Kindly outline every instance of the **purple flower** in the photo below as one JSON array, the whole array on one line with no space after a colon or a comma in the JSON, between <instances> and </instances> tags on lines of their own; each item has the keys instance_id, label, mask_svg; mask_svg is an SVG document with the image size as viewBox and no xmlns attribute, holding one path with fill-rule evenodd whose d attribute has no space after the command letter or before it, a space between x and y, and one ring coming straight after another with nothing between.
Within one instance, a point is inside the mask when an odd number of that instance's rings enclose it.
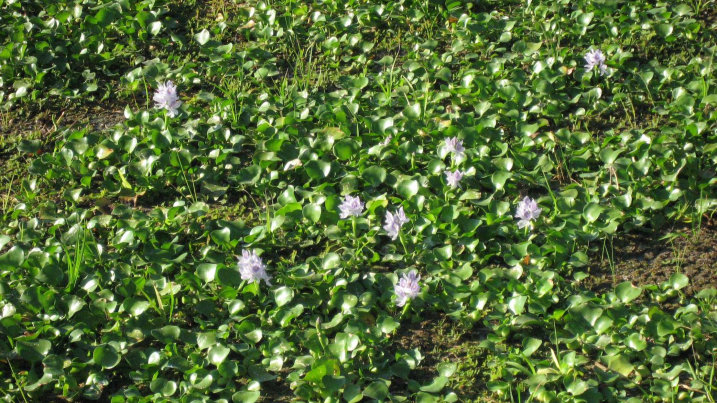
<instances>
[{"instance_id":1,"label":"purple flower","mask_svg":"<svg viewBox=\"0 0 717 403\"><path fill-rule=\"evenodd\" d=\"M242 256L239 260L239 266L241 278L249 282L249 283L260 282L260 280L264 280L267 285L271 286L270 277L266 271L266 267L263 263L261 258L253 251L242 250Z\"/></svg>"},{"instance_id":2,"label":"purple flower","mask_svg":"<svg viewBox=\"0 0 717 403\"><path fill-rule=\"evenodd\" d=\"M456 161L461 161L465 156L465 149L463 146L463 141L458 139L456 136L452 138L448 138L445 140L446 144L446 150L449 152L454 153Z\"/></svg>"},{"instance_id":3,"label":"purple flower","mask_svg":"<svg viewBox=\"0 0 717 403\"><path fill-rule=\"evenodd\" d=\"M166 109L170 117L176 116L178 112L178 109L182 103L177 94L177 88L172 81L168 81L160 85L154 95L153 99L156 103L156 107L162 109Z\"/></svg>"},{"instance_id":4,"label":"purple flower","mask_svg":"<svg viewBox=\"0 0 717 403\"><path fill-rule=\"evenodd\" d=\"M392 135L389 135L388 137L384 139L385 140L381 142L377 145L384 147L388 145L392 139Z\"/></svg>"},{"instance_id":5,"label":"purple flower","mask_svg":"<svg viewBox=\"0 0 717 403\"><path fill-rule=\"evenodd\" d=\"M349 216L353 216L357 217L361 215L363 211L364 205L361 201L359 197L354 197L347 195L342 203L339 207L341 212L340 217L342 219L348 218Z\"/></svg>"},{"instance_id":6,"label":"purple flower","mask_svg":"<svg viewBox=\"0 0 717 403\"><path fill-rule=\"evenodd\" d=\"M400 307L404 306L408 300L416 297L420 291L420 286L418 283L421 277L415 270L411 270L408 274L404 274L397 284L394 287L394 292L397 298L396 304Z\"/></svg>"},{"instance_id":7,"label":"purple flower","mask_svg":"<svg viewBox=\"0 0 717 403\"><path fill-rule=\"evenodd\" d=\"M605 75L607 72L607 67L605 64L606 57L601 50L597 49L588 52L584 58L586 62L585 67L588 72L593 70L594 67L598 67L601 75Z\"/></svg>"},{"instance_id":8,"label":"purple flower","mask_svg":"<svg viewBox=\"0 0 717 403\"><path fill-rule=\"evenodd\" d=\"M448 170L446 172L445 170L446 179L446 183L452 188L454 188L458 186L460 181L464 175L464 173L457 169L454 173Z\"/></svg>"},{"instance_id":9,"label":"purple flower","mask_svg":"<svg viewBox=\"0 0 717 403\"><path fill-rule=\"evenodd\" d=\"M521 229L527 226L532 226L531 222L537 219L541 213L542 209L538 208L536 201L526 196L518 205L515 216L515 218L519 219L518 226Z\"/></svg>"},{"instance_id":10,"label":"purple flower","mask_svg":"<svg viewBox=\"0 0 717 403\"><path fill-rule=\"evenodd\" d=\"M409 221L404 212L403 207L400 207L397 212L393 215L390 211L386 213L386 219L384 227L390 237L394 240L398 237L399 232L402 226Z\"/></svg>"}]
</instances>

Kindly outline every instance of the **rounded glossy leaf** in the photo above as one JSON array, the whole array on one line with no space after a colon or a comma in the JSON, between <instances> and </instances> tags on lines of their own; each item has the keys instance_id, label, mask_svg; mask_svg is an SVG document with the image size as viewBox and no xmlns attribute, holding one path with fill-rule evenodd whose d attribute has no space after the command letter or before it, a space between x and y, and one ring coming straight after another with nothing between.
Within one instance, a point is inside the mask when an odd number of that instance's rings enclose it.
<instances>
[{"instance_id":1,"label":"rounded glossy leaf","mask_svg":"<svg viewBox=\"0 0 717 403\"><path fill-rule=\"evenodd\" d=\"M375 165L370 167L363 171L362 177L366 182L372 186L376 187L383 183L386 179L387 175L387 171L383 168Z\"/></svg>"},{"instance_id":2,"label":"rounded glossy leaf","mask_svg":"<svg viewBox=\"0 0 717 403\"><path fill-rule=\"evenodd\" d=\"M222 345L215 345L214 347L210 348L207 354L207 359L208 357L209 362L217 366L219 366L226 358L230 352L229 348Z\"/></svg>"},{"instance_id":3,"label":"rounded glossy leaf","mask_svg":"<svg viewBox=\"0 0 717 403\"><path fill-rule=\"evenodd\" d=\"M290 302L294 295L293 290L288 287L284 286L279 288L274 291L274 299L276 303L279 307L283 306Z\"/></svg>"},{"instance_id":4,"label":"rounded glossy leaf","mask_svg":"<svg viewBox=\"0 0 717 403\"><path fill-rule=\"evenodd\" d=\"M363 395L367 397L375 399L380 401L385 399L388 394L388 388L385 383L380 381L376 381L371 384L364 390Z\"/></svg>"},{"instance_id":5,"label":"rounded glossy leaf","mask_svg":"<svg viewBox=\"0 0 717 403\"><path fill-rule=\"evenodd\" d=\"M25 254L23 250L17 246L13 246L10 250L1 256L0 257L0 269L15 269L19 267L24 261Z\"/></svg>"},{"instance_id":6,"label":"rounded glossy leaf","mask_svg":"<svg viewBox=\"0 0 717 403\"><path fill-rule=\"evenodd\" d=\"M359 149L359 145L355 140L351 139L344 139L334 144L334 153L336 157L340 160L347 160L358 155Z\"/></svg>"},{"instance_id":7,"label":"rounded glossy leaf","mask_svg":"<svg viewBox=\"0 0 717 403\"><path fill-rule=\"evenodd\" d=\"M403 180L398 184L397 191L399 195L405 199L410 199L418 193L419 188L419 184L417 180Z\"/></svg>"},{"instance_id":8,"label":"rounded glossy leaf","mask_svg":"<svg viewBox=\"0 0 717 403\"><path fill-rule=\"evenodd\" d=\"M619 299L624 303L628 303L639 297L642 293L642 289L638 287L633 286L633 284L629 282L623 282L617 286L615 292Z\"/></svg>"},{"instance_id":9,"label":"rounded glossy leaf","mask_svg":"<svg viewBox=\"0 0 717 403\"><path fill-rule=\"evenodd\" d=\"M647 348L647 343L645 339L641 337L639 333L633 333L625 339L625 344L629 347L637 351L641 351Z\"/></svg>"},{"instance_id":10,"label":"rounded glossy leaf","mask_svg":"<svg viewBox=\"0 0 717 403\"><path fill-rule=\"evenodd\" d=\"M114 347L110 345L103 345L96 348L93 353L93 361L97 364L107 369L115 367L120 361L120 356Z\"/></svg>"},{"instance_id":11,"label":"rounded glossy leaf","mask_svg":"<svg viewBox=\"0 0 717 403\"><path fill-rule=\"evenodd\" d=\"M208 30L206 29L205 29L195 35L194 37L197 42L201 45L202 45L206 44L209 40L211 36Z\"/></svg>"},{"instance_id":12,"label":"rounded glossy leaf","mask_svg":"<svg viewBox=\"0 0 717 403\"><path fill-rule=\"evenodd\" d=\"M254 403L259 399L260 395L260 391L242 391L232 394L232 401L235 403Z\"/></svg>"},{"instance_id":13,"label":"rounded glossy leaf","mask_svg":"<svg viewBox=\"0 0 717 403\"><path fill-rule=\"evenodd\" d=\"M176 392L177 386L176 382L168 380L164 378L157 378L150 383L150 389L153 393L157 393L162 395L166 397L171 396Z\"/></svg>"},{"instance_id":14,"label":"rounded glossy leaf","mask_svg":"<svg viewBox=\"0 0 717 403\"><path fill-rule=\"evenodd\" d=\"M689 284L689 279L688 277L681 273L675 273L670 277L669 282L670 287L671 287L676 290L679 290L685 287Z\"/></svg>"},{"instance_id":15,"label":"rounded glossy leaf","mask_svg":"<svg viewBox=\"0 0 717 403\"><path fill-rule=\"evenodd\" d=\"M410 119L416 119L420 117L421 115L421 108L420 104L415 104L409 105L404 108L402 112L404 116L405 116Z\"/></svg>"},{"instance_id":16,"label":"rounded glossy leaf","mask_svg":"<svg viewBox=\"0 0 717 403\"><path fill-rule=\"evenodd\" d=\"M308 204L303 207L302 212L303 217L311 222L316 223L320 220L321 214L321 206L314 204Z\"/></svg>"},{"instance_id":17,"label":"rounded glossy leaf","mask_svg":"<svg viewBox=\"0 0 717 403\"><path fill-rule=\"evenodd\" d=\"M589 202L585 207L583 211L583 215L587 222L590 223L595 222L599 217L602 212L603 212L604 208L598 204L593 202Z\"/></svg>"},{"instance_id":18,"label":"rounded glossy leaf","mask_svg":"<svg viewBox=\"0 0 717 403\"><path fill-rule=\"evenodd\" d=\"M37 340L25 341L18 341L16 347L18 352L22 358L32 363L40 362L47 356L52 346L50 341L42 339L35 339Z\"/></svg>"}]
</instances>

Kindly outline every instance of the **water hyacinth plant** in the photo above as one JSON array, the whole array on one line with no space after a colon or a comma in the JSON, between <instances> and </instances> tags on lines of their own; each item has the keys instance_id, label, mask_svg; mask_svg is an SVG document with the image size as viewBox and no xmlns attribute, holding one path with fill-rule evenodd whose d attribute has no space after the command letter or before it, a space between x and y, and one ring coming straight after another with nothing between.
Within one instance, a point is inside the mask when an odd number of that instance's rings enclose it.
<instances>
[{"instance_id":1,"label":"water hyacinth plant","mask_svg":"<svg viewBox=\"0 0 717 403\"><path fill-rule=\"evenodd\" d=\"M266 267L261 258L257 255L255 251L242 250L242 255L239 259L239 268L241 279L246 281L251 284L255 282L258 283L263 279L267 285L271 286L271 278L266 271Z\"/></svg>"},{"instance_id":2,"label":"water hyacinth plant","mask_svg":"<svg viewBox=\"0 0 717 403\"><path fill-rule=\"evenodd\" d=\"M153 99L155 102L157 108L166 110L169 117L174 117L178 114L178 110L182 103L179 99L176 86L171 80L160 84L155 93Z\"/></svg>"},{"instance_id":3,"label":"water hyacinth plant","mask_svg":"<svg viewBox=\"0 0 717 403\"><path fill-rule=\"evenodd\" d=\"M387 232L393 241L398 237L400 231L403 225L409 222L409 219L405 215L403 207L400 207L395 213L387 212L386 215L384 228Z\"/></svg>"},{"instance_id":4,"label":"water hyacinth plant","mask_svg":"<svg viewBox=\"0 0 717 403\"><path fill-rule=\"evenodd\" d=\"M421 288L419 282L421 277L416 270L412 270L407 274L402 275L398 283L394 285L394 292L396 296L396 306L402 307L409 301L417 297Z\"/></svg>"},{"instance_id":5,"label":"water hyacinth plant","mask_svg":"<svg viewBox=\"0 0 717 403\"><path fill-rule=\"evenodd\" d=\"M340 218L345 219L349 217L358 217L362 215L364 208L364 204L358 196L354 197L349 195L346 195L343 202L339 206L340 214Z\"/></svg>"},{"instance_id":6,"label":"water hyacinth plant","mask_svg":"<svg viewBox=\"0 0 717 403\"><path fill-rule=\"evenodd\" d=\"M446 180L446 184L452 188L454 188L458 187L460 182L464 175L463 171L458 170L454 171L447 171L449 170L445 171Z\"/></svg>"},{"instance_id":7,"label":"water hyacinth plant","mask_svg":"<svg viewBox=\"0 0 717 403\"><path fill-rule=\"evenodd\" d=\"M455 162L460 163L465 157L465 149L463 145L463 141L458 139L457 137L452 137L445 140L447 152L452 153Z\"/></svg>"},{"instance_id":8,"label":"water hyacinth plant","mask_svg":"<svg viewBox=\"0 0 717 403\"><path fill-rule=\"evenodd\" d=\"M605 63L606 58L602 51L598 49L595 49L590 51L586 54L584 58L586 62L585 67L586 71L588 72L592 71L595 67L597 67L601 75L605 75L607 72L607 67Z\"/></svg>"},{"instance_id":9,"label":"water hyacinth plant","mask_svg":"<svg viewBox=\"0 0 717 403\"><path fill-rule=\"evenodd\" d=\"M527 196L518 204L516 211L515 217L519 220L517 226L521 229L527 227L532 227L532 222L536 220L539 216L542 210L538 206L536 201Z\"/></svg>"},{"instance_id":10,"label":"water hyacinth plant","mask_svg":"<svg viewBox=\"0 0 717 403\"><path fill-rule=\"evenodd\" d=\"M29 402L438 403L639 403L715 403L717 399L717 253L717 212L717 63L716 0L662 1L364 1L17 0L0 2L0 268L0 403Z\"/></svg>"}]
</instances>

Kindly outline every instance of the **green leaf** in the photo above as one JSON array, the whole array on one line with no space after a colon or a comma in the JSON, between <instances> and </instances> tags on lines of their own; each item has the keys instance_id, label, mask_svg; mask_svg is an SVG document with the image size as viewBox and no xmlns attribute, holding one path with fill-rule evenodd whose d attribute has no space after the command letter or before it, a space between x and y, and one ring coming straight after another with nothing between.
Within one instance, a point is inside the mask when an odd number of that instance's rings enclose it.
<instances>
[{"instance_id":1,"label":"green leaf","mask_svg":"<svg viewBox=\"0 0 717 403\"><path fill-rule=\"evenodd\" d=\"M647 348L647 343L644 338L641 337L640 334L635 332L631 334L625 340L625 345L637 351L641 351Z\"/></svg>"},{"instance_id":2,"label":"green leaf","mask_svg":"<svg viewBox=\"0 0 717 403\"><path fill-rule=\"evenodd\" d=\"M172 325L168 325L159 329L155 329L151 331L152 336L161 342L167 344L171 343L179 339L181 332L180 327Z\"/></svg>"},{"instance_id":3,"label":"green leaf","mask_svg":"<svg viewBox=\"0 0 717 403\"><path fill-rule=\"evenodd\" d=\"M374 165L364 170L362 174L362 178L371 186L376 187L383 183L386 180L387 174L386 170L380 166Z\"/></svg>"},{"instance_id":4,"label":"green leaf","mask_svg":"<svg viewBox=\"0 0 717 403\"><path fill-rule=\"evenodd\" d=\"M410 199L418 193L419 188L419 184L417 180L403 180L398 184L397 191L399 195L405 199Z\"/></svg>"},{"instance_id":5,"label":"green leaf","mask_svg":"<svg viewBox=\"0 0 717 403\"><path fill-rule=\"evenodd\" d=\"M354 384L349 385L344 389L343 396L347 403L356 403L360 402L363 398L363 394L362 394L359 386Z\"/></svg>"},{"instance_id":6,"label":"green leaf","mask_svg":"<svg viewBox=\"0 0 717 403\"><path fill-rule=\"evenodd\" d=\"M317 223L320 219L321 215L321 206L314 204L308 204L303 207L302 212L302 216L313 223Z\"/></svg>"},{"instance_id":7,"label":"green leaf","mask_svg":"<svg viewBox=\"0 0 717 403\"><path fill-rule=\"evenodd\" d=\"M599 318L600 318L603 312L603 309L597 307L593 308L589 306L582 306L578 311L583 318L592 326L594 326Z\"/></svg>"},{"instance_id":8,"label":"green leaf","mask_svg":"<svg viewBox=\"0 0 717 403\"><path fill-rule=\"evenodd\" d=\"M260 395L260 391L242 391L232 394L232 401L235 403L254 403L259 399Z\"/></svg>"},{"instance_id":9,"label":"green leaf","mask_svg":"<svg viewBox=\"0 0 717 403\"><path fill-rule=\"evenodd\" d=\"M348 160L358 155L359 147L358 143L352 139L349 138L341 140L334 145L334 155L340 160Z\"/></svg>"},{"instance_id":10,"label":"green leaf","mask_svg":"<svg viewBox=\"0 0 717 403\"><path fill-rule=\"evenodd\" d=\"M510 172L497 171L499 172L495 172L491 177L491 180L496 190L500 190L504 188L505 184L506 181L511 178L513 174Z\"/></svg>"},{"instance_id":11,"label":"green leaf","mask_svg":"<svg viewBox=\"0 0 717 403\"><path fill-rule=\"evenodd\" d=\"M18 143L17 150L26 154L34 154L40 149L41 145L40 140L23 140Z\"/></svg>"},{"instance_id":12,"label":"green leaf","mask_svg":"<svg viewBox=\"0 0 717 403\"><path fill-rule=\"evenodd\" d=\"M12 270L20 267L25 259L24 251L17 246L13 246L10 250L1 256L0 257L0 269Z\"/></svg>"},{"instance_id":13,"label":"green leaf","mask_svg":"<svg viewBox=\"0 0 717 403\"><path fill-rule=\"evenodd\" d=\"M602 150L601 150L599 154L601 161L608 165L613 164L619 155L624 150L614 150L610 148L606 148Z\"/></svg>"},{"instance_id":14,"label":"green leaf","mask_svg":"<svg viewBox=\"0 0 717 403\"><path fill-rule=\"evenodd\" d=\"M655 31L661 36L666 37L672 34L673 30L674 29L672 25L668 24L659 24L655 27Z\"/></svg>"},{"instance_id":15,"label":"green leaf","mask_svg":"<svg viewBox=\"0 0 717 403\"><path fill-rule=\"evenodd\" d=\"M110 156L114 151L114 150L104 145L100 144L95 148L94 153L97 158L101 160L106 158Z\"/></svg>"},{"instance_id":16,"label":"green leaf","mask_svg":"<svg viewBox=\"0 0 717 403\"><path fill-rule=\"evenodd\" d=\"M453 250L451 245L446 245L446 246L434 249L434 254L437 259L442 261L446 261L450 259L452 255Z\"/></svg>"},{"instance_id":17,"label":"green leaf","mask_svg":"<svg viewBox=\"0 0 717 403\"><path fill-rule=\"evenodd\" d=\"M527 296L517 296L513 297L508 300L508 307L514 315L521 315L523 312L525 304L527 300Z\"/></svg>"},{"instance_id":18,"label":"green leaf","mask_svg":"<svg viewBox=\"0 0 717 403\"><path fill-rule=\"evenodd\" d=\"M436 378L429 384L421 387L420 390L426 392L433 393L437 393L441 391L445 387L450 380L444 376L440 376Z\"/></svg>"},{"instance_id":19,"label":"green leaf","mask_svg":"<svg viewBox=\"0 0 717 403\"><path fill-rule=\"evenodd\" d=\"M93 353L93 361L97 364L101 366L106 369L112 368L119 364L120 360L120 356L116 350L112 345L106 344L108 345L103 345L96 348Z\"/></svg>"},{"instance_id":20,"label":"green leaf","mask_svg":"<svg viewBox=\"0 0 717 403\"><path fill-rule=\"evenodd\" d=\"M688 277L681 273L675 273L670 277L669 282L670 287L671 287L676 290L679 290L685 287L689 284L689 279Z\"/></svg>"},{"instance_id":21,"label":"green leaf","mask_svg":"<svg viewBox=\"0 0 717 403\"><path fill-rule=\"evenodd\" d=\"M632 301L640 296L642 292L642 288L633 286L629 281L627 281L620 284L616 287L616 294L620 300L624 303L628 303Z\"/></svg>"},{"instance_id":22,"label":"green leaf","mask_svg":"<svg viewBox=\"0 0 717 403\"><path fill-rule=\"evenodd\" d=\"M339 255L335 253L329 253L324 256L322 263L322 268L327 271L340 266L341 264L341 259Z\"/></svg>"},{"instance_id":23,"label":"green leaf","mask_svg":"<svg viewBox=\"0 0 717 403\"><path fill-rule=\"evenodd\" d=\"M630 361L626 356L622 355L617 355L612 357L608 357L609 361L608 368L626 377L633 371L634 367Z\"/></svg>"},{"instance_id":24,"label":"green leaf","mask_svg":"<svg viewBox=\"0 0 717 403\"><path fill-rule=\"evenodd\" d=\"M527 357L530 357L542 344L542 340L530 337L528 337L523 340L523 349L522 353Z\"/></svg>"},{"instance_id":25,"label":"green leaf","mask_svg":"<svg viewBox=\"0 0 717 403\"><path fill-rule=\"evenodd\" d=\"M604 210L604 208L598 204L593 202L589 202L585 207L583 211L583 215L587 222L590 223L594 222L598 219L600 215Z\"/></svg>"},{"instance_id":26,"label":"green leaf","mask_svg":"<svg viewBox=\"0 0 717 403\"><path fill-rule=\"evenodd\" d=\"M305 382L310 382L319 383L327 373L327 368L323 365L322 365L315 368L308 372L304 378Z\"/></svg>"},{"instance_id":27,"label":"green leaf","mask_svg":"<svg viewBox=\"0 0 717 403\"><path fill-rule=\"evenodd\" d=\"M279 288L274 291L274 299L278 307L280 307L285 305L293 299L294 293L292 289L288 287L284 286Z\"/></svg>"},{"instance_id":28,"label":"green leaf","mask_svg":"<svg viewBox=\"0 0 717 403\"><path fill-rule=\"evenodd\" d=\"M217 264L203 263L198 265L197 264L196 272L199 278L200 278L206 283L213 281L216 274Z\"/></svg>"},{"instance_id":29,"label":"green leaf","mask_svg":"<svg viewBox=\"0 0 717 403\"><path fill-rule=\"evenodd\" d=\"M155 21L151 23L150 23L148 27L147 31L154 36L156 36L160 32L162 27L162 23L159 21Z\"/></svg>"},{"instance_id":30,"label":"green leaf","mask_svg":"<svg viewBox=\"0 0 717 403\"><path fill-rule=\"evenodd\" d=\"M17 351L22 358L32 363L36 363L42 361L48 354L52 346L50 341L42 339L35 339L37 340L25 341L18 341L16 347Z\"/></svg>"},{"instance_id":31,"label":"green leaf","mask_svg":"<svg viewBox=\"0 0 717 403\"><path fill-rule=\"evenodd\" d=\"M177 388L176 382L168 380L164 378L157 378L150 383L150 390L155 393L159 393L165 397L171 396L176 392Z\"/></svg>"},{"instance_id":32,"label":"green leaf","mask_svg":"<svg viewBox=\"0 0 717 403\"><path fill-rule=\"evenodd\" d=\"M86 304L86 303L77 297L73 295L71 295L68 300L67 304L68 306L68 310L67 317L70 318L76 313L80 311Z\"/></svg>"},{"instance_id":33,"label":"green leaf","mask_svg":"<svg viewBox=\"0 0 717 403\"><path fill-rule=\"evenodd\" d=\"M578 21L581 25L585 26L589 25L593 18L594 14L594 13L590 12L592 13L583 13L578 17Z\"/></svg>"},{"instance_id":34,"label":"green leaf","mask_svg":"<svg viewBox=\"0 0 717 403\"><path fill-rule=\"evenodd\" d=\"M322 378L322 382L325 388L329 391L334 393L340 390L346 382L346 378L341 376L327 375Z\"/></svg>"},{"instance_id":35,"label":"green leaf","mask_svg":"<svg viewBox=\"0 0 717 403\"><path fill-rule=\"evenodd\" d=\"M331 171L331 165L325 161L312 160L307 163L304 167L306 172L310 178L319 180L323 179L327 177Z\"/></svg>"},{"instance_id":36,"label":"green leaf","mask_svg":"<svg viewBox=\"0 0 717 403\"><path fill-rule=\"evenodd\" d=\"M415 402L418 403L437 403L441 400L437 397L428 393L422 392L420 392L416 394L416 398Z\"/></svg>"},{"instance_id":37,"label":"green leaf","mask_svg":"<svg viewBox=\"0 0 717 403\"><path fill-rule=\"evenodd\" d=\"M211 232L211 237L214 242L220 245L228 244L231 240L231 233L230 229L225 227Z\"/></svg>"},{"instance_id":38,"label":"green leaf","mask_svg":"<svg viewBox=\"0 0 717 403\"><path fill-rule=\"evenodd\" d=\"M211 35L207 29L205 29L195 35L194 37L197 42L201 45L202 45L206 44L209 40Z\"/></svg>"},{"instance_id":39,"label":"green leaf","mask_svg":"<svg viewBox=\"0 0 717 403\"><path fill-rule=\"evenodd\" d=\"M384 134L391 128L393 127L394 123L393 119L391 118L385 118L387 119L382 119L377 122L379 133Z\"/></svg>"},{"instance_id":40,"label":"green leaf","mask_svg":"<svg viewBox=\"0 0 717 403\"><path fill-rule=\"evenodd\" d=\"M216 278L220 284L225 286L234 287L239 286L243 280L241 278L240 272L234 268L223 267L218 270L216 274Z\"/></svg>"},{"instance_id":41,"label":"green leaf","mask_svg":"<svg viewBox=\"0 0 717 403\"><path fill-rule=\"evenodd\" d=\"M375 399L380 401L385 399L387 396L389 391L387 386L384 382L376 381L371 384L364 390L363 395L367 397Z\"/></svg>"},{"instance_id":42,"label":"green leaf","mask_svg":"<svg viewBox=\"0 0 717 403\"><path fill-rule=\"evenodd\" d=\"M524 136L531 136L536 133L539 128L540 127L536 124L521 124L519 128L519 133Z\"/></svg>"},{"instance_id":43,"label":"green leaf","mask_svg":"<svg viewBox=\"0 0 717 403\"><path fill-rule=\"evenodd\" d=\"M128 311L135 317L141 315L150 306L149 302L145 301L136 301L128 300L126 301L131 301L131 305L129 305L129 307Z\"/></svg>"},{"instance_id":44,"label":"green leaf","mask_svg":"<svg viewBox=\"0 0 717 403\"><path fill-rule=\"evenodd\" d=\"M226 358L230 354L230 349L222 345L216 345L209 349L207 353L207 357L210 363L215 364L213 365L219 366Z\"/></svg>"},{"instance_id":45,"label":"green leaf","mask_svg":"<svg viewBox=\"0 0 717 403\"><path fill-rule=\"evenodd\" d=\"M389 316L384 316L378 320L377 324L383 333L387 334L392 332L401 325L401 324Z\"/></svg>"},{"instance_id":46,"label":"green leaf","mask_svg":"<svg viewBox=\"0 0 717 403\"><path fill-rule=\"evenodd\" d=\"M416 103L416 104L409 105L404 108L402 112L404 116L405 116L410 119L416 119L420 117L421 115L421 108L420 104Z\"/></svg>"},{"instance_id":47,"label":"green leaf","mask_svg":"<svg viewBox=\"0 0 717 403\"><path fill-rule=\"evenodd\" d=\"M198 346L200 350L204 350L215 345L216 343L216 334L213 332L209 332L207 333L201 333L197 334L197 340Z\"/></svg>"}]
</instances>

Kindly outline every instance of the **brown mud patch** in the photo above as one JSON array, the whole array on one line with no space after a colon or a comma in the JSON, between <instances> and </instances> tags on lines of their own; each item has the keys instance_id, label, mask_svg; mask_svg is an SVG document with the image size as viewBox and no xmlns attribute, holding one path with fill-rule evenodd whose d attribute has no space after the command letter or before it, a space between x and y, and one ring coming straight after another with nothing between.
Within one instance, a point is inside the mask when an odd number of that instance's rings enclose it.
<instances>
[{"instance_id":1,"label":"brown mud patch","mask_svg":"<svg viewBox=\"0 0 717 403\"><path fill-rule=\"evenodd\" d=\"M485 365L486 351L477 346L485 337L485 333L480 331L481 326L477 325L475 329L468 329L465 325L452 320L444 314L424 311L420 319L414 322L402 321L401 326L395 335L393 348L400 350L419 349L423 358L419 365L409 373L409 379L417 382L422 386L429 384L438 376L438 365L445 362L455 363L457 367L454 375L450 377L450 382L441 393L446 393L449 389L456 393L462 402L485 401L492 401L485 387L485 381L489 376ZM411 395L408 391L408 380L393 376L390 392L397 395Z\"/></svg>"},{"instance_id":2,"label":"brown mud patch","mask_svg":"<svg viewBox=\"0 0 717 403\"><path fill-rule=\"evenodd\" d=\"M588 270L591 275L586 281L586 286L597 294L612 291L620 282L629 281L638 286L659 285L667 280L675 273L681 273L687 276L691 282L682 290L688 298L706 288L717 288L717 222L704 222L702 228L677 227L655 232L623 234L613 239L592 248Z\"/></svg>"}]
</instances>

